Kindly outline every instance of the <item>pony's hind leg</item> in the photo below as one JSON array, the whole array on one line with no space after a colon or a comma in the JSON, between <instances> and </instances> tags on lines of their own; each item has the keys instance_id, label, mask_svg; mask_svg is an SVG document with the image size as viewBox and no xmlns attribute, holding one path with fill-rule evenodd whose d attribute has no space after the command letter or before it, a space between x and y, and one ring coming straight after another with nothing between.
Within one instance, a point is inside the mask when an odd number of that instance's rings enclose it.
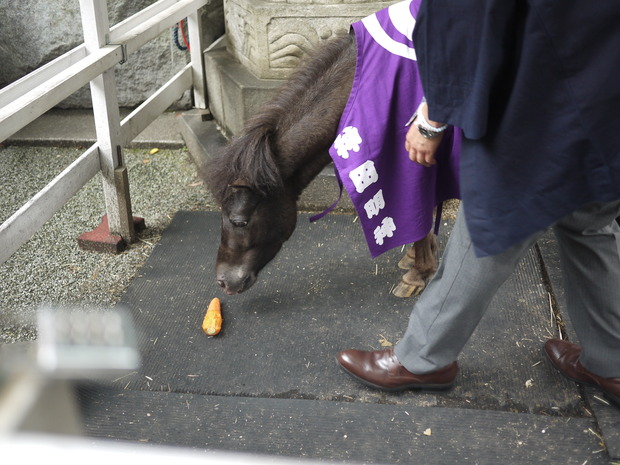
<instances>
[{"instance_id":1,"label":"pony's hind leg","mask_svg":"<svg viewBox=\"0 0 620 465\"><path fill-rule=\"evenodd\" d=\"M435 272L437 268L437 262L436 255L438 247L435 235L431 232L426 237L412 245L411 249L401 261L402 262L405 258L409 258L413 255L412 266L408 272L403 275L401 279L392 292L395 296L404 298L419 295L425 287L428 280Z\"/></svg>"}]
</instances>

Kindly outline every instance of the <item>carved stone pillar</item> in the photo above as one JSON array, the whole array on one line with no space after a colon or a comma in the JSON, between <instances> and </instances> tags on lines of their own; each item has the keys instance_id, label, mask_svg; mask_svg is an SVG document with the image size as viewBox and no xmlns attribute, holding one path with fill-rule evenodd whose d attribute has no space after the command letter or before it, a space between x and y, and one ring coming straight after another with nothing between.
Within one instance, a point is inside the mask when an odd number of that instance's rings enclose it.
<instances>
[{"instance_id":1,"label":"carved stone pillar","mask_svg":"<svg viewBox=\"0 0 620 465\"><path fill-rule=\"evenodd\" d=\"M224 11L226 27L226 38L207 52L208 85L211 109L216 119L228 134L234 134L239 131L244 121L258 105L262 104L302 61L304 56L314 47L334 36L348 33L350 24L395 2L394 1L358 0L224 0Z\"/></svg>"}]
</instances>

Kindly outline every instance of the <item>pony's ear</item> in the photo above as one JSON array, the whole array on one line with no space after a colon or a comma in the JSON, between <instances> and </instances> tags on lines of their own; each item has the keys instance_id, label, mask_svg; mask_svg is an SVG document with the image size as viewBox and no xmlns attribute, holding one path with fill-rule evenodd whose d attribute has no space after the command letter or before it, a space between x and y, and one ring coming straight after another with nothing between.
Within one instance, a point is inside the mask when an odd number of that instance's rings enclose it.
<instances>
[{"instance_id":1,"label":"pony's ear","mask_svg":"<svg viewBox=\"0 0 620 465\"><path fill-rule=\"evenodd\" d=\"M248 218L251 216L260 200L260 195L255 190L248 186L231 184L229 187L230 189L230 200L228 203L228 215L231 220L234 218Z\"/></svg>"}]
</instances>

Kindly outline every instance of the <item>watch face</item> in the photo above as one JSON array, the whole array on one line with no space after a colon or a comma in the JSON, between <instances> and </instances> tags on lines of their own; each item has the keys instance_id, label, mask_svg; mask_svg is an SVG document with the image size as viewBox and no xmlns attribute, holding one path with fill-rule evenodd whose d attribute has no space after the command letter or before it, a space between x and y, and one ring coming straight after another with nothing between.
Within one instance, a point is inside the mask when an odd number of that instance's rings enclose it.
<instances>
[{"instance_id":1,"label":"watch face","mask_svg":"<svg viewBox=\"0 0 620 465\"><path fill-rule=\"evenodd\" d=\"M441 134L440 133L432 132L430 131L426 128L421 125L417 125L418 129L421 135L426 138L431 139L436 137Z\"/></svg>"}]
</instances>

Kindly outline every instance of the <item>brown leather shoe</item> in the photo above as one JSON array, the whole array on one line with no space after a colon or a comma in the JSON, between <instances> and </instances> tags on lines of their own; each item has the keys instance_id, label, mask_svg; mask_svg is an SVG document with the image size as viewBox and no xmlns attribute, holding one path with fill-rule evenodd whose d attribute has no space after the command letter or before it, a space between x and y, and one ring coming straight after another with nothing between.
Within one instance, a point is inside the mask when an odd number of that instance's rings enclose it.
<instances>
[{"instance_id":1,"label":"brown leather shoe","mask_svg":"<svg viewBox=\"0 0 620 465\"><path fill-rule=\"evenodd\" d=\"M600 388L607 397L620 408L620 378L604 378L596 375L582 366L579 360L581 352L581 348L575 344L569 342L556 339L549 339L544 345L544 349L547 356L555 368L559 370L564 376L574 381Z\"/></svg>"},{"instance_id":2,"label":"brown leather shoe","mask_svg":"<svg viewBox=\"0 0 620 465\"><path fill-rule=\"evenodd\" d=\"M370 387L390 391L398 391L408 389L447 389L453 385L458 369L457 361L441 369L431 373L419 375L410 372L403 367L394 355L393 348L383 350L375 351L346 350L339 353L337 357L338 362L345 372Z\"/></svg>"}]
</instances>

